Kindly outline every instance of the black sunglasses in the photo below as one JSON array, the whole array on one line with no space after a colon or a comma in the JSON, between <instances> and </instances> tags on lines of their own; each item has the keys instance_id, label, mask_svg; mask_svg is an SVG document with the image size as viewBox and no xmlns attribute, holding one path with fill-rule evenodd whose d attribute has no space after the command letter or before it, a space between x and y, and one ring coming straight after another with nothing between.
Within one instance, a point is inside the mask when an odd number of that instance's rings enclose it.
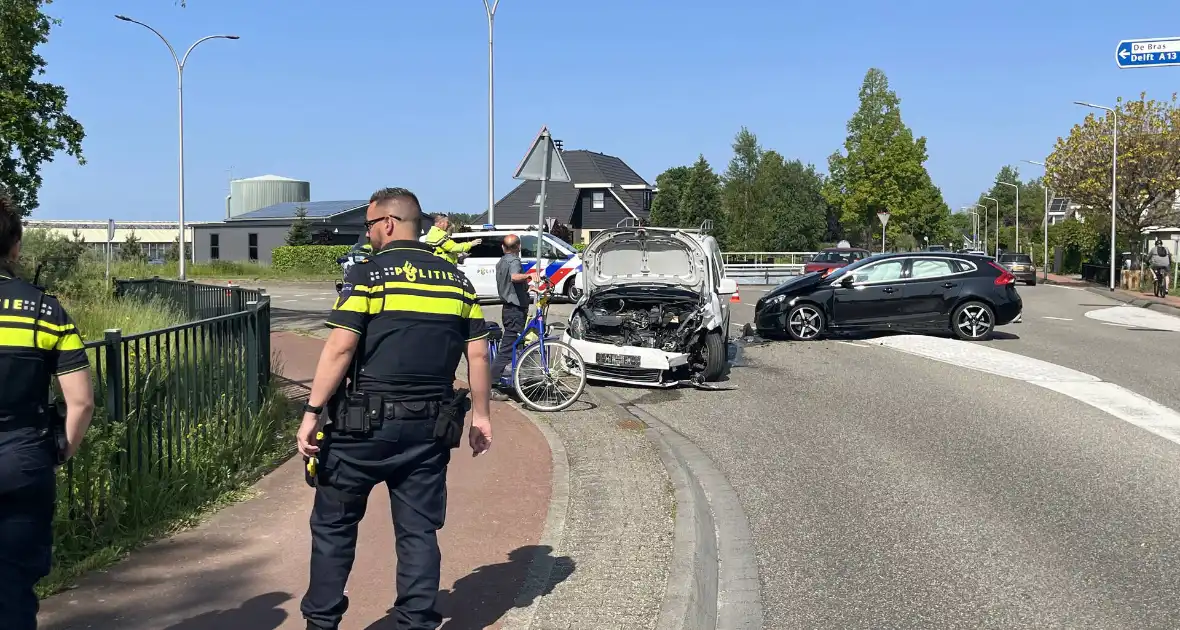
<instances>
[{"instance_id":1,"label":"black sunglasses","mask_svg":"<svg viewBox=\"0 0 1180 630\"><path fill-rule=\"evenodd\" d=\"M394 215L384 215L386 216L379 217L375 219L369 220L364 222L364 227L366 231L370 230L377 223L386 219L392 219L396 221L406 221L408 219Z\"/></svg>"}]
</instances>

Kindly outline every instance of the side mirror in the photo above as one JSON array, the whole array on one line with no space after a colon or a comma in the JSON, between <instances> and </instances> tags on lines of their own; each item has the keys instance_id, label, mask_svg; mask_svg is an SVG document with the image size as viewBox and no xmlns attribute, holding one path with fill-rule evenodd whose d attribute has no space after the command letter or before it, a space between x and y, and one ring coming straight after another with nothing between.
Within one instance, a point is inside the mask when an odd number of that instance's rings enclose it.
<instances>
[{"instance_id":1,"label":"side mirror","mask_svg":"<svg viewBox=\"0 0 1180 630\"><path fill-rule=\"evenodd\" d=\"M852 275L847 275L840 279L840 285L845 288L852 288L854 284L854 280Z\"/></svg>"},{"instance_id":2,"label":"side mirror","mask_svg":"<svg viewBox=\"0 0 1180 630\"><path fill-rule=\"evenodd\" d=\"M730 278L724 278L719 281L718 292L723 295L731 295L737 292L738 288L736 281Z\"/></svg>"}]
</instances>

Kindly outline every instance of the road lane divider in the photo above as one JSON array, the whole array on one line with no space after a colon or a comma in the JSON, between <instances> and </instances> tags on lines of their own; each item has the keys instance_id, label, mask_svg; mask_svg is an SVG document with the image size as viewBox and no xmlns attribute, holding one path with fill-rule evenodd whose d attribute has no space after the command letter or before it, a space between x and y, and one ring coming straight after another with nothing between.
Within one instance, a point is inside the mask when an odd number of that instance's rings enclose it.
<instances>
[{"instance_id":1,"label":"road lane divider","mask_svg":"<svg viewBox=\"0 0 1180 630\"><path fill-rule=\"evenodd\" d=\"M1095 376L1066 367L984 345L947 338L913 335L900 335L867 340L867 343L958 366L1032 384L1064 395L1096 408L1110 415L1180 445L1180 413L1159 403L1121 386L1103 380Z\"/></svg>"}]
</instances>

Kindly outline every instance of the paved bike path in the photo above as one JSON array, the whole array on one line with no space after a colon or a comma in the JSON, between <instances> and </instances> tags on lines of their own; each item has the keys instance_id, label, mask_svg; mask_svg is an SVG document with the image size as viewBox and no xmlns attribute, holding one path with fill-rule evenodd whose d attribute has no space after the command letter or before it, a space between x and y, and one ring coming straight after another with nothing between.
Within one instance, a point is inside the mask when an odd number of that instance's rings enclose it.
<instances>
[{"instance_id":1,"label":"paved bike path","mask_svg":"<svg viewBox=\"0 0 1180 630\"><path fill-rule=\"evenodd\" d=\"M308 523L313 492L303 481L300 458L295 457L255 485L256 497L223 509L197 527L133 552L126 560L106 570L85 576L74 589L44 600L39 621L41 630L208 630L230 628L301 630L305 627L298 605L307 585L310 542ZM449 506L446 525L439 533L443 556L440 610L449 620L444 629L499 627L497 620L513 607L544 527L550 495L551 463L547 440L530 421L509 405L492 402L493 448L485 455L474 459L467 444L454 451L448 475ZM361 523L356 562L347 588L351 603L341 628L375 630L395 627L387 614L393 603L396 563L388 494L381 485L370 495L366 517ZM281 331L272 335L272 349L279 357L285 377L309 387L323 341Z\"/></svg>"}]
</instances>

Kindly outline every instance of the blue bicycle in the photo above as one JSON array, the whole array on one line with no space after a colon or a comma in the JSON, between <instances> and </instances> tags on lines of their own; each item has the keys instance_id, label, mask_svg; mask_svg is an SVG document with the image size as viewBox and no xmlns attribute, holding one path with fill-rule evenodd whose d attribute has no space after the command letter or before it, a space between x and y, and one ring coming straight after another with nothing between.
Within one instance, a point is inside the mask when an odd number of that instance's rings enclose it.
<instances>
[{"instance_id":1,"label":"blue bicycle","mask_svg":"<svg viewBox=\"0 0 1180 630\"><path fill-rule=\"evenodd\" d=\"M511 347L510 375L500 376L500 382L505 385L511 385L521 401L534 410L545 412L561 411L573 404L584 391L587 380L584 360L578 351L558 337L547 335L547 312L553 293L553 284L544 281L537 289L538 299L535 313ZM503 331L498 324L488 322L491 359L494 362Z\"/></svg>"}]
</instances>

